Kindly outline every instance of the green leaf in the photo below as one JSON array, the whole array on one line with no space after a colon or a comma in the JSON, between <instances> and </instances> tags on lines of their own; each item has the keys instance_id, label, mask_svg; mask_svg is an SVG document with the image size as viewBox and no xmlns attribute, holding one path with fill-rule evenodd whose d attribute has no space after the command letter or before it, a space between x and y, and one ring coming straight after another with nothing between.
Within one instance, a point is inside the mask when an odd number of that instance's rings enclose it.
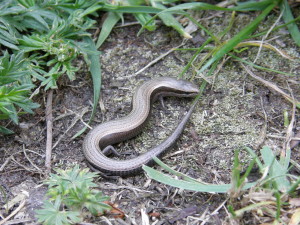
<instances>
[{"instance_id":1,"label":"green leaf","mask_svg":"<svg viewBox=\"0 0 300 225\"><path fill-rule=\"evenodd\" d=\"M7 135L15 133L11 130L2 126L0 126L0 133L6 134Z\"/></svg>"},{"instance_id":2,"label":"green leaf","mask_svg":"<svg viewBox=\"0 0 300 225\"><path fill-rule=\"evenodd\" d=\"M255 1L251 0L253 1L239 2L237 2L237 6L232 8L235 10L238 11L244 11L263 10L271 4L274 3L274 0L267 0L259 1Z\"/></svg>"},{"instance_id":3,"label":"green leaf","mask_svg":"<svg viewBox=\"0 0 300 225\"><path fill-rule=\"evenodd\" d=\"M27 99L25 100L23 101L25 102L15 102L15 104L21 108L26 112L31 114L35 113L31 110L39 107L41 106L37 103L34 103L27 100Z\"/></svg>"},{"instance_id":4,"label":"green leaf","mask_svg":"<svg viewBox=\"0 0 300 225\"><path fill-rule=\"evenodd\" d=\"M0 44L1 44L7 47L15 50L19 50L19 49L16 45L11 43L11 42L6 41L2 39L0 39Z\"/></svg>"},{"instance_id":5,"label":"green leaf","mask_svg":"<svg viewBox=\"0 0 300 225\"><path fill-rule=\"evenodd\" d=\"M30 72L27 69L27 64L24 58L23 52L19 51L15 56L15 54L9 55L9 53L4 51L4 55L0 58L0 66L1 64L0 71L0 88L2 84L3 85L11 83L16 81L20 83L24 83L24 78L30 76Z\"/></svg>"},{"instance_id":6,"label":"green leaf","mask_svg":"<svg viewBox=\"0 0 300 225\"><path fill-rule=\"evenodd\" d=\"M273 152L269 147L265 146L261 149L261 153L264 163L265 161L265 169L269 169L269 176L271 177L275 177L274 180L274 187L282 192L286 192L290 187L290 183L287 178L287 175L288 171L285 164L283 165L277 161L275 156Z\"/></svg>"},{"instance_id":7,"label":"green leaf","mask_svg":"<svg viewBox=\"0 0 300 225\"><path fill-rule=\"evenodd\" d=\"M90 37L86 37L83 39L86 47L84 50L87 56L85 59L86 63L89 65L89 69L92 76L93 84L93 89L94 93L93 98L93 107L92 111L88 124L91 122L95 114L100 96L101 82L101 69L100 64L99 53L94 43ZM84 127L84 128L75 134L72 138L73 139L77 137L85 131L87 127Z\"/></svg>"},{"instance_id":8,"label":"green leaf","mask_svg":"<svg viewBox=\"0 0 300 225\"><path fill-rule=\"evenodd\" d=\"M103 212L111 209L111 207L110 206L102 202L109 200L109 197L106 197L102 199L97 198L93 199L91 199L85 202L83 206L86 208L95 216L99 215L100 212L100 214L105 213Z\"/></svg>"},{"instance_id":9,"label":"green leaf","mask_svg":"<svg viewBox=\"0 0 300 225\"><path fill-rule=\"evenodd\" d=\"M258 166L261 173L262 173L262 172L264 168L263 164L262 164L257 155L252 149L248 147L244 147L244 148L248 153L249 154L250 154L255 161L257 165Z\"/></svg>"},{"instance_id":10,"label":"green leaf","mask_svg":"<svg viewBox=\"0 0 300 225\"><path fill-rule=\"evenodd\" d=\"M95 190L90 189L86 183L82 183L82 185L79 189L78 187L71 189L67 199L65 200L66 204L66 205L81 209L85 208L89 210L92 214L96 216L100 213L102 213L106 210L107 210L111 209L111 207L103 202L109 200L109 197L105 196L104 197L101 191Z\"/></svg>"},{"instance_id":11,"label":"green leaf","mask_svg":"<svg viewBox=\"0 0 300 225\"><path fill-rule=\"evenodd\" d=\"M149 15L151 14L141 13L138 13L134 14L135 17L142 26L146 29L150 31L154 31L156 28L155 22L154 20L149 23L147 23L150 19L151 21L152 16Z\"/></svg>"},{"instance_id":12,"label":"green leaf","mask_svg":"<svg viewBox=\"0 0 300 225\"><path fill-rule=\"evenodd\" d=\"M50 177L45 183L49 185L49 186L52 190L53 193L61 194L63 195L69 192L70 189L78 188L82 188L83 183L84 184L89 187L93 187L97 186L93 183L93 177L94 179L97 175L96 173L88 172L88 169L80 170L78 165L77 164L74 168L65 170L57 169L56 170L57 174L50 173ZM55 196L50 193L48 193L52 196Z\"/></svg>"},{"instance_id":13,"label":"green leaf","mask_svg":"<svg viewBox=\"0 0 300 225\"><path fill-rule=\"evenodd\" d=\"M84 16L90 15L88 14L92 14L97 11L101 9L102 9L103 6L101 5L95 4L91 6L87 8L86 8L82 14L82 18ZM82 7L77 7L80 8L84 8Z\"/></svg>"},{"instance_id":14,"label":"green leaf","mask_svg":"<svg viewBox=\"0 0 300 225\"><path fill-rule=\"evenodd\" d=\"M4 119L8 117L16 124L18 124L18 113L15 106L19 106L22 109L30 113L34 112L30 109L36 108L40 105L32 102L27 96L30 91L34 86L31 84L26 84L20 85L25 76L27 76L26 72L17 70L23 70L22 66L24 62L21 53L17 55L12 55L10 58L6 52L5 54L0 60L5 69L0 70L0 85L2 82L2 86L0 86L0 111L5 115L1 115L1 118ZM18 67L21 66L21 68Z\"/></svg>"},{"instance_id":15,"label":"green leaf","mask_svg":"<svg viewBox=\"0 0 300 225\"><path fill-rule=\"evenodd\" d=\"M146 29L150 31L154 31L156 29L155 22L154 20L148 24L147 21L150 20L151 20L152 16L148 13L134 13L134 15L138 22ZM129 0L128 1L129 5L134 6L139 6L139 5L144 3L143 1Z\"/></svg>"},{"instance_id":16,"label":"green leaf","mask_svg":"<svg viewBox=\"0 0 300 225\"><path fill-rule=\"evenodd\" d=\"M103 6L103 10L108 11L116 12L121 13L154 13L158 13L162 11L161 9L156 8L149 6L125 6L111 5L107 5L107 4Z\"/></svg>"},{"instance_id":17,"label":"green leaf","mask_svg":"<svg viewBox=\"0 0 300 225\"><path fill-rule=\"evenodd\" d=\"M18 2L18 3L27 8L31 7L35 5L35 0L17 0Z\"/></svg>"},{"instance_id":18,"label":"green leaf","mask_svg":"<svg viewBox=\"0 0 300 225\"><path fill-rule=\"evenodd\" d=\"M37 50L41 50L45 49L46 41L47 40L43 39L44 38L37 35L27 36L24 35L22 39L19 39L20 47L24 52L28 52Z\"/></svg>"},{"instance_id":19,"label":"green leaf","mask_svg":"<svg viewBox=\"0 0 300 225\"><path fill-rule=\"evenodd\" d=\"M39 210L36 210L36 215L38 219L38 222L42 223L45 225L65 225L73 223L78 223L82 221L80 217L80 213L75 211L70 211L60 210L61 202L61 198L58 196L56 199L54 204L50 201L46 200L44 203L43 208Z\"/></svg>"},{"instance_id":20,"label":"green leaf","mask_svg":"<svg viewBox=\"0 0 300 225\"><path fill-rule=\"evenodd\" d=\"M111 32L116 23L121 19L122 15L118 13L113 12L109 12L107 16L107 17L103 23L101 31L96 44L96 49L98 49L104 42Z\"/></svg>"},{"instance_id":21,"label":"green leaf","mask_svg":"<svg viewBox=\"0 0 300 225\"><path fill-rule=\"evenodd\" d=\"M218 7L218 6L206 3L197 2L193 2L191 3L185 3L174 6L164 10L159 13L171 12L182 13L183 13L183 10L208 10L225 11L235 11L232 9L230 9L222 7Z\"/></svg>"},{"instance_id":22,"label":"green leaf","mask_svg":"<svg viewBox=\"0 0 300 225\"><path fill-rule=\"evenodd\" d=\"M158 14L159 17L163 22L166 26L169 26L176 30L177 30L177 32L186 38L191 38L191 36L187 33L185 31L181 24L176 20L170 12L166 12ZM166 7L162 4L161 3L154 0L152 0L150 1L153 7L161 9L166 9Z\"/></svg>"},{"instance_id":23,"label":"green leaf","mask_svg":"<svg viewBox=\"0 0 300 225\"><path fill-rule=\"evenodd\" d=\"M198 183L181 180L176 179L157 171L147 166L143 166L143 168L146 172L149 177L164 184L183 189L188 190L201 192L218 193L225 193L229 191L231 187L231 184L218 185ZM247 183L244 187L243 189L247 189L254 186L256 184L254 183Z\"/></svg>"},{"instance_id":24,"label":"green leaf","mask_svg":"<svg viewBox=\"0 0 300 225\"><path fill-rule=\"evenodd\" d=\"M49 28L48 24L43 17L43 16L45 16L43 15L48 13L48 11L37 8L32 8L23 16L27 17L31 17L33 19L42 26L42 29L46 31L50 29Z\"/></svg>"},{"instance_id":25,"label":"green leaf","mask_svg":"<svg viewBox=\"0 0 300 225\"><path fill-rule=\"evenodd\" d=\"M96 190L91 187L98 187L93 181L94 178L98 176L97 173L90 172L86 169L80 170L78 164L74 167L66 170L56 169L57 174L51 173L49 179L44 182L44 183L49 185L49 189L47 193L51 198L51 200L47 202L45 202L43 208L48 211L41 211L45 214L48 213L54 216L62 214L63 216L62 211L58 212L62 207L76 211L80 212L84 211L89 210L89 212L96 216L97 215L104 212L104 210L109 210L111 207L103 202L109 200L109 197L103 195L101 191ZM51 202L55 199L55 211ZM53 220L53 218L46 218L42 217L42 219L47 220ZM56 200L59 199L59 202Z\"/></svg>"},{"instance_id":26,"label":"green leaf","mask_svg":"<svg viewBox=\"0 0 300 225\"><path fill-rule=\"evenodd\" d=\"M285 23L289 23L290 21L294 20L294 18L291 11L290 7L287 1L288 0L282 0L280 4L280 9L282 13L283 11L283 18L285 22ZM298 27L296 23L294 22L288 25L287 26L287 27L290 33L296 44L300 47L300 32Z\"/></svg>"},{"instance_id":27,"label":"green leaf","mask_svg":"<svg viewBox=\"0 0 300 225\"><path fill-rule=\"evenodd\" d=\"M12 25L7 22L4 18L0 18L0 44L1 44L9 48L16 49L14 50L19 50L19 48L17 46L18 42L16 36L16 31L17 30L13 29Z\"/></svg>"}]
</instances>

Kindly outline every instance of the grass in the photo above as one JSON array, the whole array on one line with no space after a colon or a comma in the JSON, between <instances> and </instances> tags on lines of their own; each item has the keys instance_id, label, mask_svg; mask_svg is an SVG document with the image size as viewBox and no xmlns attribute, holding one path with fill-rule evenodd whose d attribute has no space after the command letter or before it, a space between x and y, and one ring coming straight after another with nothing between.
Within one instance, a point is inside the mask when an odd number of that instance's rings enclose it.
<instances>
[{"instance_id":1,"label":"grass","mask_svg":"<svg viewBox=\"0 0 300 225\"><path fill-rule=\"evenodd\" d=\"M75 73L79 68L73 65L74 60L82 56L88 66L93 80L94 94L93 103L94 107L90 119L92 120L100 96L101 78L101 70L97 50L104 42L118 21L124 21L123 13L131 13L142 26L140 33L145 29L153 32L156 27L155 20L158 16L165 25L173 28L185 38L191 38L190 34L186 33L181 25L175 18L175 14L180 14L187 17L210 35L212 40L208 39L206 43L195 53L181 75L188 69L196 57L209 42L214 41L216 45L207 55L206 59L199 66L198 75L208 69L236 47L239 43L250 35L275 6L279 5L283 13L283 17L294 40L299 45L300 33L295 23L298 18L294 19L286 0L282 1L265 0L258 3L248 2L240 3L232 8L224 8L204 3L195 2L179 4L171 7L166 6L159 2L153 1L148 5L143 1L136 1L132 0L115 5L102 0L80 1L61 0L55 3L51 1L39 0L9 0L0 6L0 43L7 52L1 58L2 63L9 58L14 61L16 55L23 63L18 65L17 72L28 73L26 80L8 73L0 67L0 77L11 77L8 83L0 78L0 86L7 86L18 89L21 84L22 96L26 99L25 104L21 106L12 101L7 95L20 96L20 93L4 89L0 96L0 120L10 119L18 125L18 115L25 113L32 113L32 109L39 107L29 98L36 85L43 86L45 91L58 88L59 77L66 75L71 81L75 79ZM202 10L247 11L258 10L262 12L258 17L231 39L222 43L221 38L229 29L231 25L219 37L215 36L196 21L184 10ZM107 11L108 15L104 21L102 29L95 45L88 30L95 27L95 17L99 11ZM0 131L7 134L14 132L5 126L1 126ZM86 130L84 128L73 137L78 136Z\"/></svg>"},{"instance_id":2,"label":"grass","mask_svg":"<svg viewBox=\"0 0 300 225\"><path fill-rule=\"evenodd\" d=\"M101 64L99 60L99 49L113 30L114 26L120 21L124 21L124 14L129 13L142 25L138 35L146 29L153 32L157 27L156 20L160 19L164 25L171 27L186 39L191 37L177 20L176 15L186 17L209 36L202 45L194 49L177 49L177 51L194 51L193 55L179 76L183 77L188 70L193 70L194 76L210 76L216 73L217 66L224 57L228 57L239 62L261 70L290 75L294 75L258 65L245 59L241 56L247 49L257 44L244 41L262 37L283 27L287 27L296 45L300 46L300 33L296 24L300 17L294 18L287 0L265 0L258 2L248 1L238 4L231 8L224 8L200 2L179 3L170 0L170 4L154 1L147 2L130 0L116 4L98 0L84 1L61 0L56 2L39 0L8 0L0 6L0 41L2 52L0 59L0 120L6 121L11 120L14 124L19 124L19 116L25 113L32 113L39 105L32 100L35 88L42 88L46 92L50 89L58 89L61 76L67 76L70 81L76 79L76 72L79 68L75 65L74 61L79 58L83 58L92 77L94 94L93 101L93 109L89 122L93 119L100 96L101 78ZM152 178L172 186L194 191L205 192L228 193L228 207L232 221L238 222L245 213L263 212L270 214L272 219L278 223L285 222L284 217L289 217L296 221L299 217L299 211L286 210L290 200L294 199L299 185L299 178L295 177L289 173L290 156L289 148L278 161L270 148L265 147L260 150L262 162L252 149L245 148L253 158L243 176L239 175L241 164L238 159L238 150L235 155L231 184L223 185L205 184L173 170L156 159L157 163L170 173L182 179L178 180L168 175L160 173L148 167L144 167L148 175ZM212 10L225 11L232 14L231 20L225 30L216 35L197 21L186 10ZM236 13L257 11L257 17L232 37L226 40L227 35L233 28ZM257 32L257 28L276 7L280 9L285 25L275 26L270 30ZM62 194L55 194L56 198L46 203L47 212L40 211L40 221L46 221L45 215L51 212L61 217L60 206L67 203ZM94 41L90 32L95 28L97 23L95 19L99 17L99 12L107 12L102 29L98 37ZM247 183L247 177L255 164L259 169L261 178L255 182ZM76 212L63 216L65 222L79 222L80 213ZM262 42L259 48L268 48L282 55L286 54ZM0 132L7 134L14 132L6 126L0 126ZM255 196L259 193L264 193L264 200L258 200ZM201 92L205 92L206 81L202 82ZM287 99L298 106L297 102L288 95ZM50 190L57 188L54 184L50 182ZM78 136L84 132L84 128L73 137ZM199 60L199 56L204 53L205 57ZM75 189L74 194L79 193Z\"/></svg>"},{"instance_id":3,"label":"grass","mask_svg":"<svg viewBox=\"0 0 300 225\"><path fill-rule=\"evenodd\" d=\"M265 146L260 150L262 161L259 160L259 156L251 149L247 147L243 148L252 156L252 160L249 164L243 175L241 177L241 168L246 167L239 160L239 154L240 150L235 151L234 163L233 166L231 183L219 185L205 183L174 170L169 167L158 159L155 159L156 163L162 167L166 171L176 177L159 172L148 166L143 167L149 177L164 184L172 186L177 188L199 192L218 193L227 193L228 197L227 204L228 210L231 214L230 219L237 224L241 224L244 213L249 213L256 217L259 210L261 215L267 216L269 221L276 223L282 223L286 224L290 221L286 218L292 217L296 224L300 223L299 214L291 202L297 199L298 188L300 183L300 177L290 174L290 149L286 153L283 157L282 155L278 161L272 150L269 147ZM261 177L253 182L247 182L248 176L255 165L258 167ZM258 219L259 224L263 222Z\"/></svg>"}]
</instances>

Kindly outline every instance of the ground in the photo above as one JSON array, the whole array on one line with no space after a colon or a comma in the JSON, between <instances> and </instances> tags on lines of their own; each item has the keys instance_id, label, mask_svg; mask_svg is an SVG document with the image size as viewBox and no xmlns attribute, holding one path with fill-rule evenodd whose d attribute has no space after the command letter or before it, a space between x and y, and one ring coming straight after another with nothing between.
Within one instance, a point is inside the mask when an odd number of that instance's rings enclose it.
<instances>
[{"instance_id":1,"label":"ground","mask_svg":"<svg viewBox=\"0 0 300 225\"><path fill-rule=\"evenodd\" d=\"M285 132L283 112L287 111L290 117L292 113L292 105L277 92L248 75L239 62L229 59L219 69L218 73L212 77L206 78L209 84L182 136L175 147L163 157L162 161L179 171L208 183L220 184L229 183L233 162L234 151L247 146L258 152L263 145L269 146L278 154L284 145ZM137 37L138 25L115 28L101 49L102 81L100 106L91 126L126 115L130 112L131 96L137 86L150 78L164 76L177 77L194 52L190 51L174 51L138 75L134 74L152 61L172 48L180 45L183 40L174 30L161 26L154 32L145 32ZM125 223L130 224L142 224L141 210L158 213L159 217L149 219L158 220L157 224L199 224L206 220L207 224L227 224L229 214L223 206L212 214L226 199L226 195L210 193L197 193L170 187L149 179L142 173L132 177L109 180L100 177L97 181L99 188L126 214ZM36 208L43 200L46 186L42 186L45 155L46 129L44 112L46 95L40 95L33 100L41 104L35 115L22 116L20 126L8 125L17 132L13 135L0 137L0 186L0 201L2 205L21 192L29 196L24 208L18 215L23 224L36 224L32 219ZM92 84L90 76L84 63L79 59L77 63L82 66L75 81L71 82L66 79L60 81L59 89L54 92L53 107L54 119L52 168L68 168L78 164L83 168L87 167L82 151L82 144L85 134L75 139L70 138L84 126L80 118L80 114L87 121L91 112ZM192 99L165 98L165 108L156 102L149 124L142 134L131 140L115 146L120 152L130 152L134 155L144 152L169 135L188 109ZM299 61L287 60L270 50L262 49L256 64L294 74L299 74ZM251 68L256 75L275 84L287 93L300 100L299 77L282 75L272 72L266 72ZM276 38L270 43L287 52L290 56L299 57L299 49L284 28L270 34ZM201 13L201 23L216 34L227 26L230 19L230 13L220 13L214 17L212 12ZM234 27L225 38L231 37L255 17L255 13L238 13ZM184 48L198 47L208 37L200 30L192 34L194 38L184 43ZM239 55L252 63L258 52L258 47L251 47ZM271 26L279 15L274 11L258 29L260 31ZM105 218L101 217L95 221L92 217L91 222L98 224L108 224L107 219L113 224L122 224L119 220L112 217ZM240 157L246 166L251 156L241 150ZM299 146L292 151L292 160L299 161ZM200 85L201 77L196 75L193 83ZM194 64L195 68L204 54L202 53ZM296 119L295 132L299 131L299 124ZM193 75L193 71L188 71L185 77ZM245 218L244 224L254 223ZM295 118L299 118L298 111ZM6 213L1 209L1 214Z\"/></svg>"}]
</instances>

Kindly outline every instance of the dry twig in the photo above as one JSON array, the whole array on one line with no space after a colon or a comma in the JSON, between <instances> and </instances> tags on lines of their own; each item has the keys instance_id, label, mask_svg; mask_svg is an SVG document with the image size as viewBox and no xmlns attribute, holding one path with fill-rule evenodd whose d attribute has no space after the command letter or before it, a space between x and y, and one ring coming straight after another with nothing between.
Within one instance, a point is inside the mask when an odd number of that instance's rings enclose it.
<instances>
[{"instance_id":1,"label":"dry twig","mask_svg":"<svg viewBox=\"0 0 300 225\"><path fill-rule=\"evenodd\" d=\"M85 106L85 109L84 107L80 114L77 114L77 113L70 110L67 110L71 112L67 113L67 115L74 115L74 114L76 115L73 119L70 126L66 129L62 135L60 135L58 139L53 146L52 149L54 149L59 143L63 138L69 131L70 129L74 127L74 126L79 120L83 122L84 124L90 128L91 127L82 120L84 119L82 119L85 114L89 111L87 106L86 108ZM55 120L57 120L56 118Z\"/></svg>"},{"instance_id":2,"label":"dry twig","mask_svg":"<svg viewBox=\"0 0 300 225\"><path fill-rule=\"evenodd\" d=\"M47 97L46 112L47 133L46 148L46 153L45 166L48 174L51 170L51 163L52 145L52 138L53 121L52 108L53 90L50 90Z\"/></svg>"},{"instance_id":3,"label":"dry twig","mask_svg":"<svg viewBox=\"0 0 300 225\"><path fill-rule=\"evenodd\" d=\"M282 148L281 155L282 157L286 156L286 151L287 149L291 149L290 143L291 141L292 136L293 138L293 128L295 123L295 119L296 107L295 102L293 102L292 115L291 121L290 122L286 130L286 137L283 149ZM290 91L293 99L294 99L291 89Z\"/></svg>"},{"instance_id":4,"label":"dry twig","mask_svg":"<svg viewBox=\"0 0 300 225\"><path fill-rule=\"evenodd\" d=\"M263 44L266 39L269 35L275 26L277 23L278 25L278 23L282 16L284 11L283 10L275 22L270 28L266 34L267 35L263 36L261 43L259 47L258 53L257 53L256 57L253 62L254 63L256 62L260 55L261 49L262 51Z\"/></svg>"},{"instance_id":5,"label":"dry twig","mask_svg":"<svg viewBox=\"0 0 300 225\"><path fill-rule=\"evenodd\" d=\"M26 200L24 200L9 216L5 218L1 221L0 220L0 225L5 224L6 224L7 221L15 215L25 206Z\"/></svg>"},{"instance_id":6,"label":"dry twig","mask_svg":"<svg viewBox=\"0 0 300 225\"><path fill-rule=\"evenodd\" d=\"M258 76L257 76L246 66L242 63L241 64L248 73L250 76L259 81L269 88L270 88L279 93L286 99L290 102L295 103L297 107L300 106L300 102L293 98L289 95L283 91L277 86L271 82L267 81L263 79Z\"/></svg>"},{"instance_id":7,"label":"dry twig","mask_svg":"<svg viewBox=\"0 0 300 225\"><path fill-rule=\"evenodd\" d=\"M144 67L135 73L134 76L135 76L141 73L148 68L156 63L160 60L168 55L174 51L175 49L180 47L184 45L184 42L182 43L176 47L171 49L165 53L161 55L152 61Z\"/></svg>"},{"instance_id":8,"label":"dry twig","mask_svg":"<svg viewBox=\"0 0 300 225\"><path fill-rule=\"evenodd\" d=\"M38 166L33 163L31 159L27 156L25 145L23 145L23 152L26 158L34 168L36 168L39 172L43 172Z\"/></svg>"},{"instance_id":9,"label":"dry twig","mask_svg":"<svg viewBox=\"0 0 300 225\"><path fill-rule=\"evenodd\" d=\"M265 109L264 110L263 100L261 96L260 101L261 99L261 105L264 115L264 120L265 120L261 130L260 133L259 137L255 144L255 149L259 149L263 144L265 141L267 133L268 121L267 115Z\"/></svg>"},{"instance_id":10,"label":"dry twig","mask_svg":"<svg viewBox=\"0 0 300 225\"><path fill-rule=\"evenodd\" d=\"M17 151L19 152L12 153L5 161L0 168L0 171L1 173L9 162L10 161L12 160L13 156L20 153L24 153L24 151ZM27 149L27 152L29 152L39 155L40 157L44 157L42 155L34 151Z\"/></svg>"}]
</instances>

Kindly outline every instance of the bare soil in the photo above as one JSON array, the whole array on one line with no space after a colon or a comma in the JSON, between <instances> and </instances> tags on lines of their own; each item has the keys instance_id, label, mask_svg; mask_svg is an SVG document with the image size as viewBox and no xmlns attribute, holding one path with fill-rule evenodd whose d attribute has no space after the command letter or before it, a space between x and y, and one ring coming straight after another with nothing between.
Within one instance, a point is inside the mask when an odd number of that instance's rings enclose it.
<instances>
[{"instance_id":1,"label":"bare soil","mask_svg":"<svg viewBox=\"0 0 300 225\"><path fill-rule=\"evenodd\" d=\"M258 153L262 145L269 145L277 154L282 150L286 133L282 112L287 111L291 119L292 105L278 93L249 76L240 64L232 59L228 59L221 67L217 75L207 78L210 83L177 145L163 157L162 161L179 171L205 182L217 184L229 183L233 162L234 151L248 145ZM114 29L112 34L101 48L102 84L101 103L104 107L98 107L98 112L91 126L126 115L130 112L131 96L137 86L146 80L156 77L164 76L177 77L194 52L190 51L175 51L136 76L136 72L161 55L182 43L182 39L174 30L161 26L154 32L144 32L137 38L138 26L134 25ZM201 224L205 219L207 224L227 224L229 216L225 206L218 208L226 199L226 194L198 193L170 187L149 179L142 173L132 177L109 180L100 177L97 181L99 187L126 215L125 224L142 224L141 209L150 215L152 221L158 220L156 224ZM22 222L13 224L36 224L33 211L41 204L47 187L39 185L45 179L44 168L46 135L44 110L46 96L41 94L34 100L42 105L34 115L22 116L20 126L8 126L17 132L13 135L0 137L0 206L5 204L21 193L28 195L24 208L14 218ZM69 168L79 164L81 168L87 167L82 151L82 143L85 133L74 140L70 138L84 126L80 118L87 122L91 111L92 91L92 82L84 62L79 59L77 63L83 66L73 83L66 78L60 81L59 89L54 91L53 110L54 120L53 143L59 142L53 150L52 168ZM169 135L191 105L191 99L166 98L164 109L159 103L155 103L152 117L145 131L138 137L115 146L121 152L132 152L133 156L140 154L160 142ZM299 75L299 60L293 61L285 59L274 52L263 48L255 64ZM288 76L250 68L256 75L275 84L287 93L292 94L296 99L300 99L299 76ZM194 16L201 18L201 23L216 34L225 29L230 19L230 13L203 12ZM299 57L299 49L284 28L274 33L268 39L275 37L270 43L285 51L293 57ZM230 38L255 17L255 13L239 13L233 28L225 38ZM189 48L198 47L208 37L200 30L192 34L194 38L186 42L182 47ZM252 63L258 52L258 47L251 47L239 55ZM275 11L257 30L260 31L269 27L276 21L278 15ZM250 157L245 151L240 152L241 161L248 165ZM292 153L292 159L299 163L299 147L295 147ZM101 217L88 221L96 224L110 224ZM113 224L123 224L120 220L111 216L106 218ZM296 111L295 133L299 132L299 112ZM7 216L18 206L18 204L8 212L0 208L0 214ZM252 224L256 222L246 216L241 224ZM200 84L201 77L196 76L193 83ZM204 52L194 64L195 67L204 55ZM194 74L190 70L186 76Z\"/></svg>"}]
</instances>

